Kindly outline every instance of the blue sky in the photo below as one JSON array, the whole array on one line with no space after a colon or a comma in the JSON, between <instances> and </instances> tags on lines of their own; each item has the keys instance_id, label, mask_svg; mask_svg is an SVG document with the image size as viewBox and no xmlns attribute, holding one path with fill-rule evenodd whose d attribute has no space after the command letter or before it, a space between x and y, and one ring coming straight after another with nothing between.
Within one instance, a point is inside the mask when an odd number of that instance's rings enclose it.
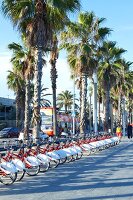
<instances>
[{"instance_id":1,"label":"blue sky","mask_svg":"<svg viewBox=\"0 0 133 200\"><path fill-rule=\"evenodd\" d=\"M99 17L103 17L107 19L104 25L112 29L113 29L113 31L110 36L108 40L116 41L118 46L123 48L127 50L127 51L124 56L128 61L133 61L133 13L132 15L133 9L133 0L125 0L127 1L121 0L81 0L81 4L82 6L81 10L84 11L94 11L98 18ZM0 86L0 96L5 97L14 97L13 92L9 91L7 87L6 82L7 70L11 70L11 65L9 62L11 54L10 53L7 48L7 44L14 42L19 42L19 33L15 30L13 30L13 28L9 19L5 19L1 13L0 14L0 81L1 79ZM69 78L70 75L68 67L66 60L66 55L61 53L61 56L57 64L58 74L57 88L58 92L60 92L66 89L71 90L72 90L72 85L73 85ZM49 66L44 69L43 81L44 87L46 87L50 88L49 68L51 68ZM75 21L78 13L76 14L71 16ZM2 1L3 0L0 0L0 5Z\"/></svg>"}]
</instances>

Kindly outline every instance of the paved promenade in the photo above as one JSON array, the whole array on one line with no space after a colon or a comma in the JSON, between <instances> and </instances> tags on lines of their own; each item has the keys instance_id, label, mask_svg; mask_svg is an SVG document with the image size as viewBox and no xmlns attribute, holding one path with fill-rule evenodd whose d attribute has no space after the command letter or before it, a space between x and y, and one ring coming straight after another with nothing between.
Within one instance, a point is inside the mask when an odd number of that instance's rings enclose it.
<instances>
[{"instance_id":1,"label":"paved promenade","mask_svg":"<svg viewBox=\"0 0 133 200\"><path fill-rule=\"evenodd\" d=\"M0 184L0 200L46 200L44 199L53 200L133 200L133 141L129 141L125 138L118 146L114 147L108 149L91 156L86 156L79 160L72 163L67 163L63 165L58 166L58 168L51 170L44 174L40 174L35 177L30 177L26 176L19 184L19 182L7 187Z\"/></svg>"}]
</instances>

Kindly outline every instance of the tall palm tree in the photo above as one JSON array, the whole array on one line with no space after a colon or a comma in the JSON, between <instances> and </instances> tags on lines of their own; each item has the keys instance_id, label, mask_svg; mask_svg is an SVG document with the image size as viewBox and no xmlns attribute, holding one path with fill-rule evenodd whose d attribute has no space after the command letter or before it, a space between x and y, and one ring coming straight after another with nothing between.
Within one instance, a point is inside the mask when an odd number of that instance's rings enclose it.
<instances>
[{"instance_id":1,"label":"tall palm tree","mask_svg":"<svg viewBox=\"0 0 133 200\"><path fill-rule=\"evenodd\" d=\"M132 62L128 62L124 59L120 60L120 61L119 65L122 66L121 71L121 73L120 73L118 78L117 79L116 84L114 88L115 91L118 95L118 111L119 121L121 121L121 104L122 96L127 96L127 92L129 91L132 84L130 80L132 80L132 76L129 70L130 66L131 66Z\"/></svg>"},{"instance_id":2,"label":"tall palm tree","mask_svg":"<svg viewBox=\"0 0 133 200\"><path fill-rule=\"evenodd\" d=\"M34 114L35 118L34 122L34 127L35 137L38 137L40 126L40 102L41 84L42 70L43 64L42 59L44 51L45 52L49 49L51 49L51 45L53 36L53 33L57 25L58 24L62 24L67 22L68 16L67 17L68 12L73 12L78 9L79 9L80 5L79 0L68 0L64 1L60 0L52 0L48 1L42 0L30 0L32 1L27 0L23 1L24 0L11 0L13 1L7 0L2 2L2 8L5 15L9 17L12 21L14 25L16 25L21 32L25 32L26 36L29 46L35 50L36 50L36 61L34 77L35 81L34 92Z\"/></svg>"},{"instance_id":3,"label":"tall palm tree","mask_svg":"<svg viewBox=\"0 0 133 200\"><path fill-rule=\"evenodd\" d=\"M125 118L123 115L125 113L123 109L123 100L126 101L127 107L128 109L129 98L129 94L131 90L133 87L133 74L131 70L130 72L130 67L132 63L128 61L128 63L125 59L121 59L117 64L121 66L121 69L119 73L119 76L116 77L116 81L115 85L111 89L110 96L111 94L111 102L115 112L114 114L115 120L115 125L118 122L125 123L124 121L122 122L122 115Z\"/></svg>"},{"instance_id":4,"label":"tall palm tree","mask_svg":"<svg viewBox=\"0 0 133 200\"><path fill-rule=\"evenodd\" d=\"M98 83L97 76L97 72L99 65L99 63L102 58L101 47L103 43L106 39L109 34L111 33L111 29L110 29L106 27L101 27L102 23L105 22L106 19L104 18L96 18L94 22L93 34L92 43L93 47L93 51L94 51L93 55L95 62L95 66L93 70L93 77L92 75L93 83L93 92L94 96L93 101L93 121L94 131L96 135L98 132L98 128L97 123L98 125L97 108L97 101L98 97L97 93L98 87L97 88Z\"/></svg>"},{"instance_id":5,"label":"tall palm tree","mask_svg":"<svg viewBox=\"0 0 133 200\"><path fill-rule=\"evenodd\" d=\"M128 99L129 99L128 107L129 117L128 119L130 123L133 123L133 86L131 90L130 88Z\"/></svg>"},{"instance_id":6,"label":"tall palm tree","mask_svg":"<svg viewBox=\"0 0 133 200\"><path fill-rule=\"evenodd\" d=\"M81 92L80 91L81 96L80 101L82 106L80 108L80 132L81 134L85 133L86 121L86 115L87 95L87 78L90 71L88 64L88 63L90 60L90 56L92 51L89 44L88 43L89 38L88 38L90 27L91 19L90 21L88 16L88 23L84 22L85 20L82 19L83 14L81 14L80 13L79 18L77 23L73 23L69 26L67 31L62 34L63 43L63 48L65 48L67 50L68 54L68 62L75 76L78 76L81 82L80 84L80 88ZM86 27L85 25L86 23Z\"/></svg>"},{"instance_id":7,"label":"tall palm tree","mask_svg":"<svg viewBox=\"0 0 133 200\"><path fill-rule=\"evenodd\" d=\"M24 111L24 105L23 107L24 100L25 90L25 86L24 81L20 75L19 71L18 70L14 68L12 71L8 71L9 73L7 77L7 84L9 89L13 90L16 96L16 127L20 127L20 122L19 124L20 118L20 114L23 109Z\"/></svg>"},{"instance_id":8,"label":"tall palm tree","mask_svg":"<svg viewBox=\"0 0 133 200\"><path fill-rule=\"evenodd\" d=\"M104 88L105 92L105 101L106 99L105 106L105 129L107 130L112 127L109 126L111 126L110 121L111 117L110 108L110 91L112 87L116 84L116 77L118 77L121 72L122 66L123 65L119 65L120 60L122 55L125 51L124 49L116 47L116 42L108 41L110 42L104 42L103 44L102 51L103 59L100 65L98 73L100 80Z\"/></svg>"},{"instance_id":9,"label":"tall palm tree","mask_svg":"<svg viewBox=\"0 0 133 200\"><path fill-rule=\"evenodd\" d=\"M98 61L97 61L96 57L97 43L102 39L106 36L105 35L109 33L110 29L106 28L101 28L100 25L104 20L103 18L99 19L97 18L93 12L86 12L84 13L80 13L78 18L78 22L77 23L73 23L69 25L67 31L65 31L62 35L63 43L65 43L61 46L66 49L68 53L68 61L70 66L73 70L80 78L81 82L80 86L81 92L81 99L82 107L81 105L80 124L80 133L85 133L86 121L86 115L87 93L87 80L88 76L92 76L94 69L96 69Z\"/></svg>"},{"instance_id":10,"label":"tall palm tree","mask_svg":"<svg viewBox=\"0 0 133 200\"><path fill-rule=\"evenodd\" d=\"M114 104L118 112L117 111L118 115L117 117L119 122L120 121L121 121L122 114L121 103L122 99L124 96L128 97L128 93L130 89L132 86L132 74L129 69L130 69L131 63L132 65L132 62L128 62L124 59L121 59L118 64L119 66L120 64L121 68L118 78L117 76L116 79L117 77L116 84L112 89L112 93L115 94L113 93L117 94L114 96L117 98L112 97L114 101L115 98L115 104Z\"/></svg>"},{"instance_id":11,"label":"tall palm tree","mask_svg":"<svg viewBox=\"0 0 133 200\"><path fill-rule=\"evenodd\" d=\"M11 60L14 66L20 73L25 82L25 109L24 126L24 134L26 138L28 138L30 119L30 91L31 83L30 83L33 78L34 66L34 59L33 55L32 55L30 50L25 48L19 44L13 43L8 45L8 48L13 51L13 56Z\"/></svg>"}]
</instances>

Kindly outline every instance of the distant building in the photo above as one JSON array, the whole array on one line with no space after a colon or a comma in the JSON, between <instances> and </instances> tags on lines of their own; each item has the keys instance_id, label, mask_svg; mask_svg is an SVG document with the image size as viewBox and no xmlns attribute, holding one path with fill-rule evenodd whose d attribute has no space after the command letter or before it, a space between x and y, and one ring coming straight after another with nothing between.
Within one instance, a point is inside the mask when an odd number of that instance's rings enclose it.
<instances>
[{"instance_id":1,"label":"distant building","mask_svg":"<svg viewBox=\"0 0 133 200\"><path fill-rule=\"evenodd\" d=\"M11 107L9 106L15 106L15 99L12 99L0 97L0 105L6 106L9 107L7 106Z\"/></svg>"},{"instance_id":2,"label":"distant building","mask_svg":"<svg viewBox=\"0 0 133 200\"><path fill-rule=\"evenodd\" d=\"M0 97L0 120L5 120L11 118L12 118L12 114L15 107L16 101L15 103L15 99L12 99Z\"/></svg>"}]
</instances>

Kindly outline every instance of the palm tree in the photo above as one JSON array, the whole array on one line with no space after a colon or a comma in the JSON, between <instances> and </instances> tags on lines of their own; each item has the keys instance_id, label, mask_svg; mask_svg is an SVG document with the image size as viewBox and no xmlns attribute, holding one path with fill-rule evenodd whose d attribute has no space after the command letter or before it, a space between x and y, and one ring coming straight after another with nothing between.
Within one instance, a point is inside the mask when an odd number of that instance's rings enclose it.
<instances>
[{"instance_id":1,"label":"palm tree","mask_svg":"<svg viewBox=\"0 0 133 200\"><path fill-rule=\"evenodd\" d=\"M65 109L65 111L66 115L71 108L73 103L73 95L70 91L66 90L67 91L62 91L62 93L58 94L57 101L57 105L59 108L60 109L64 107Z\"/></svg>"},{"instance_id":2,"label":"palm tree","mask_svg":"<svg viewBox=\"0 0 133 200\"><path fill-rule=\"evenodd\" d=\"M85 23L82 22L84 22L82 19L82 14L80 14L79 17L78 23L73 23L69 26L67 31L62 34L62 38L64 43L63 46L67 51L68 53L68 62L71 68L74 75L79 77L80 83L80 87L81 93L80 91L81 96L80 97L80 101L82 106L80 108L80 132L81 134L85 133L86 121L86 114L87 94L87 78L90 71L88 64L90 60L90 55L92 51L91 50L90 45L88 45L88 39L89 41L88 35L90 26L90 22L88 18L88 22L89 21L87 25L85 30Z\"/></svg>"},{"instance_id":3,"label":"palm tree","mask_svg":"<svg viewBox=\"0 0 133 200\"><path fill-rule=\"evenodd\" d=\"M122 117L122 99L124 96L128 98L128 95L133 83L132 82L133 77L132 76L132 72L130 71L130 67L132 63L128 61L128 63L125 59L121 59L118 64L119 65L121 66L121 69L118 77L117 78L116 85L111 89L113 89L112 91L113 95L115 92L115 97L112 97L114 101L115 98L115 102L114 104L118 112L117 117L117 121L120 121L121 123Z\"/></svg>"},{"instance_id":4,"label":"palm tree","mask_svg":"<svg viewBox=\"0 0 133 200\"><path fill-rule=\"evenodd\" d=\"M8 48L13 51L13 56L11 60L11 61L16 69L18 70L25 82L25 109L24 126L24 134L26 138L28 138L30 119L30 92L31 80L33 79L34 63L34 58L32 54L31 55L31 51L18 44L14 43L8 45Z\"/></svg>"},{"instance_id":5,"label":"palm tree","mask_svg":"<svg viewBox=\"0 0 133 200\"><path fill-rule=\"evenodd\" d=\"M41 107L51 107L51 103L50 100L46 99L46 97L53 95L50 93L45 93L48 88L44 88L42 84L41 95Z\"/></svg>"},{"instance_id":6,"label":"palm tree","mask_svg":"<svg viewBox=\"0 0 133 200\"><path fill-rule=\"evenodd\" d=\"M21 110L24 110L24 105L23 107L24 100L25 90L24 81L20 75L21 74L17 71L18 70L14 68L13 71L8 71L9 73L7 77L7 84L9 89L13 90L16 96L16 127L20 127L20 122L19 124Z\"/></svg>"},{"instance_id":7,"label":"palm tree","mask_svg":"<svg viewBox=\"0 0 133 200\"><path fill-rule=\"evenodd\" d=\"M124 117L125 113L124 109L123 104L125 101L128 109L129 95L129 94L133 86L133 74L130 70L130 68L131 64L133 63L128 61L128 63L125 59L121 59L123 60L120 60L118 65L122 66L121 67L118 78L117 76L116 79L116 84L111 89L111 93L110 91L111 97L111 102L115 111L114 115L115 117L115 125L118 122L122 122L123 126L125 126L125 124L126 120L124 120L125 116ZM123 132L124 134L124 129ZM123 121L122 119L123 117Z\"/></svg>"},{"instance_id":8,"label":"palm tree","mask_svg":"<svg viewBox=\"0 0 133 200\"><path fill-rule=\"evenodd\" d=\"M133 109L133 100L132 102L133 98L133 70L132 72L129 68L129 72L128 70L125 74L125 84L127 85L126 90L126 97L129 101L129 109L131 108ZM129 110L129 114L130 114L130 110ZM131 106L130 104L131 102Z\"/></svg>"},{"instance_id":9,"label":"palm tree","mask_svg":"<svg viewBox=\"0 0 133 200\"><path fill-rule=\"evenodd\" d=\"M110 108L110 91L112 87L116 84L116 77L118 77L121 72L122 66L121 64L121 67L119 63L122 55L125 51L124 49L116 47L116 42L104 42L103 44L102 51L103 59L100 65L98 73L100 81L102 84L104 88L105 92L105 101L106 99L105 106L105 129L107 130L112 127L109 126L111 126L110 121L111 117Z\"/></svg>"},{"instance_id":10,"label":"palm tree","mask_svg":"<svg viewBox=\"0 0 133 200\"><path fill-rule=\"evenodd\" d=\"M100 25L104 20L103 18L99 19L97 18L93 12L89 13L90 12L86 12L84 13L80 13L78 18L78 22L77 23L73 23L69 25L67 31L65 31L62 35L63 44L62 47L66 49L68 53L68 60L69 64L76 76L79 76L81 81L80 87L81 91L81 103L82 105L80 109L81 109L80 120L80 133L85 133L86 121L86 114L87 92L87 80L88 76L92 77L93 72L97 67L98 61L96 55L97 47L97 43L105 37L105 35L109 33L110 29L106 28L101 28Z\"/></svg>"},{"instance_id":11,"label":"palm tree","mask_svg":"<svg viewBox=\"0 0 133 200\"><path fill-rule=\"evenodd\" d=\"M51 49L51 45L53 37L53 33L57 26L57 24L62 24L67 22L68 21L68 17L67 16L68 12L73 12L78 9L79 9L80 5L79 0L68 0L64 1L60 0L47 1L43 0L30 0L32 1L26 0L25 1L21 0L17 1L15 0L9 1L11 0L7 0L2 2L2 5L3 13L7 16L12 20L13 24L17 26L20 32L24 32L26 34L26 38L30 47L33 48L36 53L36 61L34 77L35 81L34 92L34 113L35 121L34 119L35 124L34 125L35 137L38 137L40 126L40 102L41 84L42 70L43 64L42 59L44 52Z\"/></svg>"},{"instance_id":12,"label":"palm tree","mask_svg":"<svg viewBox=\"0 0 133 200\"><path fill-rule=\"evenodd\" d=\"M105 20L105 18L98 18L94 21L93 36L92 44L93 46L93 51L94 51L93 55L95 62L95 66L93 70L93 78L92 76L93 82L93 92L94 96L93 101L93 121L94 131L96 135L98 133L98 129L97 124L98 124L97 109L97 86L98 82L97 77L97 72L99 65L99 63L102 58L101 47L103 43L106 39L109 34L110 34L111 31L112 30L106 27L101 27L102 24Z\"/></svg>"},{"instance_id":13,"label":"palm tree","mask_svg":"<svg viewBox=\"0 0 133 200\"><path fill-rule=\"evenodd\" d=\"M129 99L128 106L128 108L129 112L128 110L129 114L129 122L132 123L133 121L133 85L131 90L130 88L128 99Z\"/></svg>"}]
</instances>

